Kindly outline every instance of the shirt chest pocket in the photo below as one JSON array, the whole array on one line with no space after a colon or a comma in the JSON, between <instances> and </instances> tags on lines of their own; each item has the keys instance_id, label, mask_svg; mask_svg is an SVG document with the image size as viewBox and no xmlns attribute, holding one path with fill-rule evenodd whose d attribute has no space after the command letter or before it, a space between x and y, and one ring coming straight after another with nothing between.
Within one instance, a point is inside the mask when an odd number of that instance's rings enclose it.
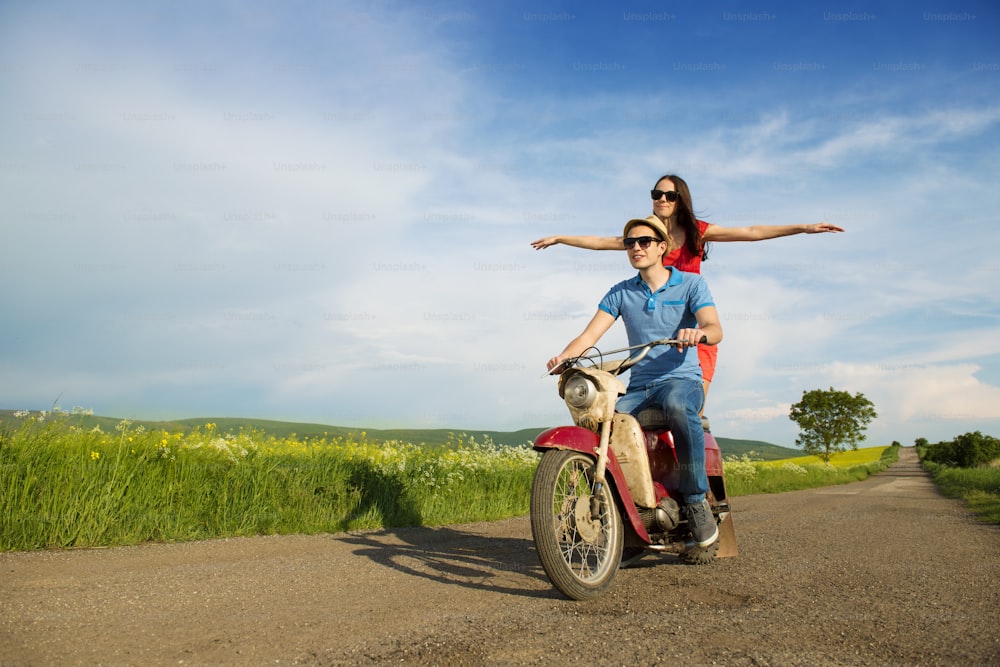
<instances>
[{"instance_id":1,"label":"shirt chest pocket","mask_svg":"<svg viewBox=\"0 0 1000 667\"><path fill-rule=\"evenodd\" d=\"M686 305L684 301L662 301L657 303L654 314L654 318L658 325L667 329L671 334L680 327L684 318L685 310Z\"/></svg>"}]
</instances>

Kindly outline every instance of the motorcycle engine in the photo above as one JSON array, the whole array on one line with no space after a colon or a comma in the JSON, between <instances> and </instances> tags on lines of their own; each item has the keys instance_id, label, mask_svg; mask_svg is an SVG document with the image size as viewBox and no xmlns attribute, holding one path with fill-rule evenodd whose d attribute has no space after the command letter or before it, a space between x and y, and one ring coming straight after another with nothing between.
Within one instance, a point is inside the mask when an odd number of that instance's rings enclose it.
<instances>
[{"instance_id":1,"label":"motorcycle engine","mask_svg":"<svg viewBox=\"0 0 1000 667\"><path fill-rule=\"evenodd\" d=\"M665 533L670 531L677 527L680 523L680 508L677 502L671 498L665 497L656 508L637 508L639 514L648 532L660 532Z\"/></svg>"},{"instance_id":2,"label":"motorcycle engine","mask_svg":"<svg viewBox=\"0 0 1000 667\"><path fill-rule=\"evenodd\" d=\"M654 511L657 526L665 533L677 527L680 522L680 508L677 502L669 497L665 497Z\"/></svg>"}]
</instances>

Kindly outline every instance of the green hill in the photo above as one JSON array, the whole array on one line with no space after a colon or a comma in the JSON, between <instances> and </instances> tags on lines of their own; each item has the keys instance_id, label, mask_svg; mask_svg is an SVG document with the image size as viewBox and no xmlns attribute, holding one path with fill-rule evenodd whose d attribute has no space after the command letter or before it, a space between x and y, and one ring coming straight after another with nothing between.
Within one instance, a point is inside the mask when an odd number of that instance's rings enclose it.
<instances>
[{"instance_id":1,"label":"green hill","mask_svg":"<svg viewBox=\"0 0 1000 667\"><path fill-rule=\"evenodd\" d=\"M130 420L133 426L142 426L151 430L163 430L169 432L187 432L206 423L214 423L220 433L252 428L280 438L294 435L298 437L316 437L359 436L364 431L368 440L378 442L395 440L419 444L437 445L446 443L450 438L464 434L468 437L473 436L481 443L487 435L495 443L505 445L516 445L530 443L545 428L532 428L515 431L499 431L460 429L381 429L358 427L348 427L311 423L303 423L249 418L201 417L166 421ZM91 429L98 425L105 432L113 431L122 418L91 415L71 415L71 423L83 429ZM12 410L0 410L0 424L14 419Z\"/></svg>"},{"instance_id":2,"label":"green hill","mask_svg":"<svg viewBox=\"0 0 1000 667\"><path fill-rule=\"evenodd\" d=\"M745 454L752 454L752 458L756 460L777 460L801 456L802 450L771 444L763 441L736 439L715 436L724 458L732 456L741 457Z\"/></svg>"},{"instance_id":3,"label":"green hill","mask_svg":"<svg viewBox=\"0 0 1000 667\"><path fill-rule=\"evenodd\" d=\"M280 438L294 435L300 438L309 437L358 437L363 431L368 440L378 442L395 440L412 443L434 445L445 444L450 439L464 434L481 442L488 438L500 445L519 445L533 442L534 438L548 427L531 428L514 431L495 431L464 429L375 429L245 418L204 417L165 421L134 421L132 425L170 432L186 432L207 423L215 423L220 433L253 428ZM774 460L799 456L802 451L759 441L735 439L715 436L725 457L740 456L753 451L755 459ZM74 415L69 418L80 428L89 429L98 426L105 432L113 431L122 418L87 415ZM13 419L13 410L0 410L0 424Z\"/></svg>"},{"instance_id":4,"label":"green hill","mask_svg":"<svg viewBox=\"0 0 1000 667\"><path fill-rule=\"evenodd\" d=\"M210 422L216 423L221 432L251 427L279 437L286 437L294 434L299 437L314 437L359 436L363 431L368 440L379 442L394 440L419 444L436 445L443 444L462 434L475 437L477 441L482 442L488 437L496 444L507 445L517 445L531 442L544 428L526 429L511 432L464 429L384 429L348 427L309 423L300 423L253 419L229 418L196 418L180 420L173 423L188 429Z\"/></svg>"}]
</instances>

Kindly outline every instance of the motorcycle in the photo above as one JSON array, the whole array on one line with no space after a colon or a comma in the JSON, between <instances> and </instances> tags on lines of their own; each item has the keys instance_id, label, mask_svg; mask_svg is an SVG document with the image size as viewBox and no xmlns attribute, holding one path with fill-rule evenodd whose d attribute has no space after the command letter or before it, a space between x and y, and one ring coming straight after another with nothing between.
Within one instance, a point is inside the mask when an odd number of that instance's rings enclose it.
<instances>
[{"instance_id":1,"label":"motorcycle","mask_svg":"<svg viewBox=\"0 0 1000 667\"><path fill-rule=\"evenodd\" d=\"M706 465L709 486L708 499L719 528L719 539L705 548L696 546L681 512L682 501L678 489L680 466L665 416L660 409L644 409L636 416L614 412L617 397L625 393L625 385L617 376L640 361L657 345L678 345L682 342L667 338L635 346L568 359L549 372L560 375L558 389L573 418L574 426L557 426L538 435L532 448L543 452L533 480L530 503L532 537L543 568L555 588L574 601L599 597L610 587L620 569L651 552L674 554L688 564L707 564L717 557L732 557L738 554L731 510L725 484L721 452L704 418ZM605 362L604 356L627 352L626 358Z\"/></svg>"}]
</instances>

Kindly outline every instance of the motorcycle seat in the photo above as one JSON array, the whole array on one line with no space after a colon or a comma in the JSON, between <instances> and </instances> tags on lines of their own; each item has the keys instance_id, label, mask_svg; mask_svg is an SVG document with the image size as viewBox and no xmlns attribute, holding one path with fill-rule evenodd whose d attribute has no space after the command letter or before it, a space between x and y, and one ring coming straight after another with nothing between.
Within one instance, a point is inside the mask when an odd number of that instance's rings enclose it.
<instances>
[{"instance_id":1,"label":"motorcycle seat","mask_svg":"<svg viewBox=\"0 0 1000 667\"><path fill-rule=\"evenodd\" d=\"M636 415L636 419L644 430L666 430L670 429L670 422L666 415L661 409L650 407L642 410ZM702 416L701 419L703 430L710 433L710 424L707 417Z\"/></svg>"},{"instance_id":2,"label":"motorcycle seat","mask_svg":"<svg viewBox=\"0 0 1000 667\"><path fill-rule=\"evenodd\" d=\"M636 418L642 428L647 430L666 429L670 429L670 423L665 413L660 408L645 408L636 415Z\"/></svg>"}]
</instances>

